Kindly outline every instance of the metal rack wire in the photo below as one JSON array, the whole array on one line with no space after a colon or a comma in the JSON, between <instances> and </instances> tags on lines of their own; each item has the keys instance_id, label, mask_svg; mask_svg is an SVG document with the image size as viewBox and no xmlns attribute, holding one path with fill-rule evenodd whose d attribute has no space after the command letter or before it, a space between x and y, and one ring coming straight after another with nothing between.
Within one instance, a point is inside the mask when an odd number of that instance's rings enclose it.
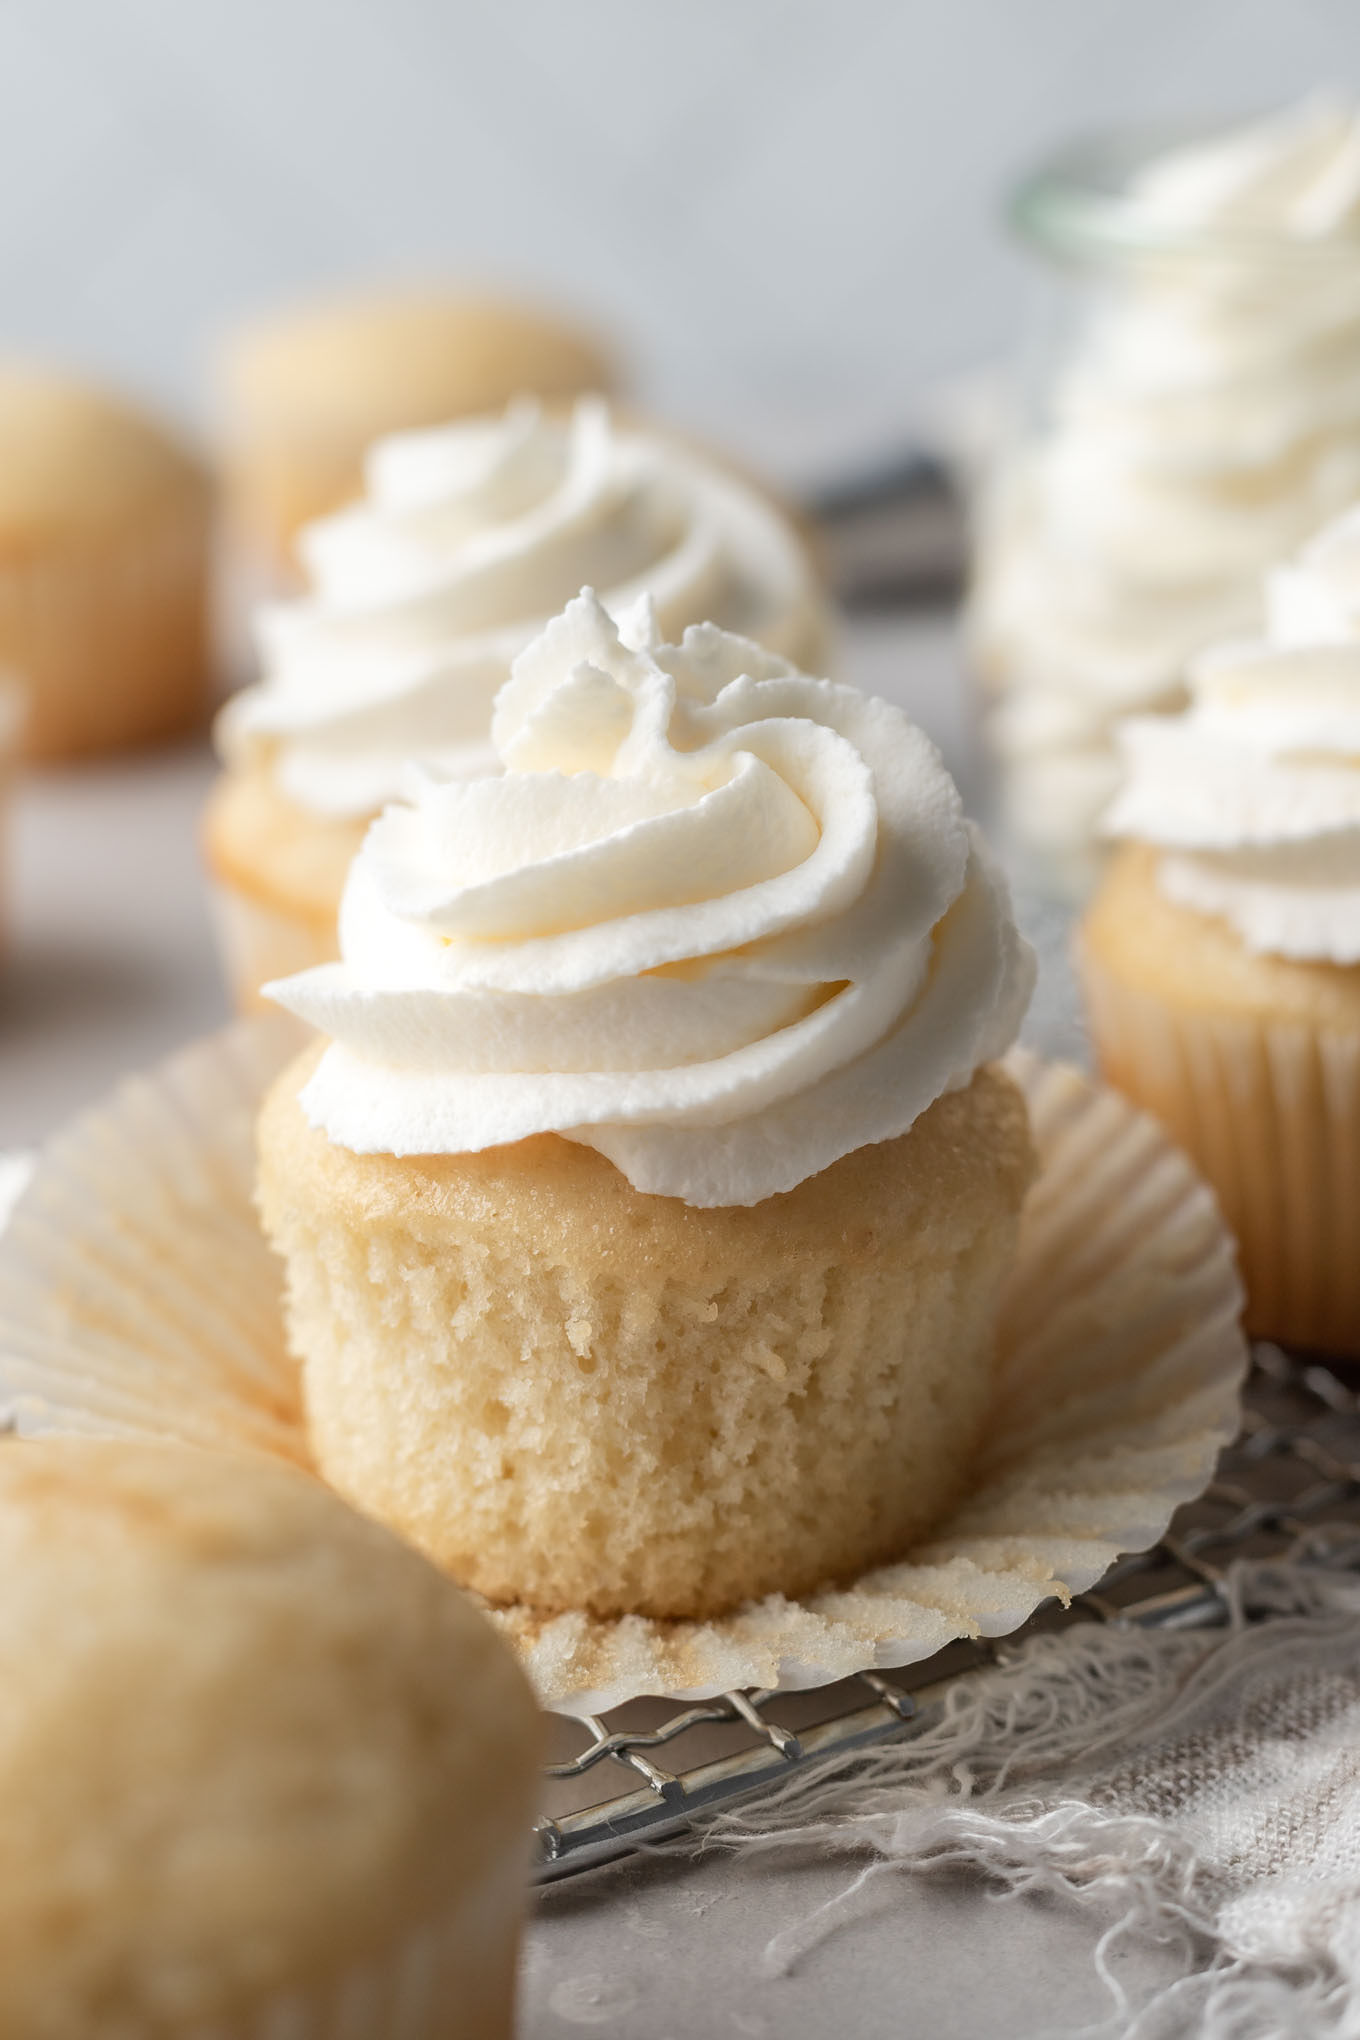
<instances>
[{"instance_id":1,"label":"metal rack wire","mask_svg":"<svg viewBox=\"0 0 1360 2040\"><path fill-rule=\"evenodd\" d=\"M811 1693L731 1692L712 1702L676 1711L672 1702L639 1701L605 1716L558 1723L559 1752L547 1770L545 1811L537 1824L539 1880L558 1879L678 1832L715 1809L781 1781L803 1765L920 1732L937 1719L949 1687L985 1667L1033 1630L1092 1620L1165 1628L1207 1627L1227 1620L1228 1570L1238 1559L1292 1557L1360 1564L1360 1397L1343 1367L1290 1357L1273 1345L1254 1350L1242 1431L1204 1496L1180 1509L1165 1537L1149 1551L1125 1558L1067 1610L1048 1603L1015 1638L954 1644L922 1664L891 1673L868 1672Z\"/></svg>"}]
</instances>

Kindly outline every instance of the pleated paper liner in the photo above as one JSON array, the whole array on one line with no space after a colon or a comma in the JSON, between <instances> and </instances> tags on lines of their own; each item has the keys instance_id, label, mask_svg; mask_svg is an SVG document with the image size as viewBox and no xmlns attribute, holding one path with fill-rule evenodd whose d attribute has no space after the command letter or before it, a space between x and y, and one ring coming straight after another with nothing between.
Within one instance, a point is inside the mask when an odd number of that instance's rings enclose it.
<instances>
[{"instance_id":1,"label":"pleated paper liner","mask_svg":"<svg viewBox=\"0 0 1360 2040\"><path fill-rule=\"evenodd\" d=\"M1008 1634L1044 1601L1089 1589L1119 1555L1154 1543L1180 1503L1202 1490L1237 1422L1246 1355L1233 1248L1210 1193L1149 1119L1071 1069L1016 1052L1009 1065L1028 1098L1042 1169L1025 1208L1018 1260L1003 1309L995 1405L972 1491L927 1541L896 1563L795 1603L774 1596L707 1623L488 1610L522 1655L546 1707L594 1713L646 1694L693 1701L736 1687L804 1688L923 1659L956 1637ZM0 1389L22 1434L89 1432L157 1437L308 1462L295 1370L283 1347L279 1269L252 1212L253 1118L263 1090L299 1042L292 1022L252 1019L190 1049L78 1119L45 1150L0 1245Z\"/></svg>"},{"instance_id":2,"label":"pleated paper liner","mask_svg":"<svg viewBox=\"0 0 1360 2040\"><path fill-rule=\"evenodd\" d=\"M1354 1032L1261 1015L1178 1008L1155 991L1127 984L1109 971L1088 943L1078 941L1075 956L1097 1052L1123 1088L1170 1129L1215 1187L1239 1247L1248 1293L1247 1322L1262 1336L1342 1355L1360 1354L1360 1042Z\"/></svg>"}]
</instances>

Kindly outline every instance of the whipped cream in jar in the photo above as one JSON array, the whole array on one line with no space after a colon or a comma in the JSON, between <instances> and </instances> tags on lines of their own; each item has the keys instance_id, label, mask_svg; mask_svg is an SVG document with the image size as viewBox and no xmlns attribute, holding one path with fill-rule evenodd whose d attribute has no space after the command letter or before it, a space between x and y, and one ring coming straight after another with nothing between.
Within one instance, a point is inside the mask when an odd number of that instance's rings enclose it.
<instances>
[{"instance_id":1,"label":"whipped cream in jar","mask_svg":"<svg viewBox=\"0 0 1360 2040\"><path fill-rule=\"evenodd\" d=\"M1038 880L1058 893L1080 894L1099 868L1098 821L1121 782L1114 728L1125 716L1176 711L1186 704L1186 667L1208 645L1261 631L1263 574L1360 495L1360 109L1327 95L1263 118L1193 135L1109 139L1066 152L1020 185L1013 216L1024 241L1048 261L1051 283L1024 424L1000 455L981 506L969 625L973 661L986 687L1004 833Z\"/></svg>"}]
</instances>

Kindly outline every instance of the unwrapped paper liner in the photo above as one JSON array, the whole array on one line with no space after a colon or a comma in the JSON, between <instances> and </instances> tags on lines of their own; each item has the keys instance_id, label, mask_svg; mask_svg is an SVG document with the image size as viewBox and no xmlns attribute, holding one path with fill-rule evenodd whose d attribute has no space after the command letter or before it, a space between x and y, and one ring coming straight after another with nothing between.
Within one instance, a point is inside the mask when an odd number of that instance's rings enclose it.
<instances>
[{"instance_id":1,"label":"unwrapped paper liner","mask_svg":"<svg viewBox=\"0 0 1360 2040\"><path fill-rule=\"evenodd\" d=\"M1028 1098L1042 1170L1025 1206L1018 1259L1003 1306L996 1398L972 1491L928 1540L900 1561L797 1602L772 1597L706 1623L488 1610L523 1658L545 1706L570 1714L597 1713L644 1694L698 1701L738 1687L800 1689L923 1659L956 1638L1012 1632L1043 1602L1090 1589L1119 1555L1156 1542L1179 1504L1202 1490L1237 1422L1246 1355L1233 1248L1210 1193L1150 1119L1071 1069L1016 1051L1008 1065ZM0 1244L0 1392L20 1433L117 1433L308 1460L296 1371L284 1348L280 1267L262 1238L252 1207L253 1120L262 1092L300 1040L293 1024L275 1017L246 1021L188 1050L78 1119L46 1149Z\"/></svg>"}]
</instances>

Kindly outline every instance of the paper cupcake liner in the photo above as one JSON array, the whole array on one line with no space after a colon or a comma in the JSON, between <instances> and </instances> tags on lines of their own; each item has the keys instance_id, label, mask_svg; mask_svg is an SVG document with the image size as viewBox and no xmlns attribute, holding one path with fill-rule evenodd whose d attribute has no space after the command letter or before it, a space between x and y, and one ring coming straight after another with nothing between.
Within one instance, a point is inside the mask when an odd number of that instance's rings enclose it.
<instances>
[{"instance_id":1,"label":"paper cupcake liner","mask_svg":"<svg viewBox=\"0 0 1360 2040\"><path fill-rule=\"evenodd\" d=\"M1253 1333L1341 1354L1360 1354L1360 1037L1241 1015L1178 1009L1114 976L1080 943L1078 962L1096 1052L1111 1082L1160 1121L1213 1185L1238 1244L1248 1296L1247 1319Z\"/></svg>"},{"instance_id":2,"label":"paper cupcake liner","mask_svg":"<svg viewBox=\"0 0 1360 2040\"><path fill-rule=\"evenodd\" d=\"M210 506L204 499L176 500L140 526L131 523L106 545L91 545L0 563L0 642L27 685L28 707L22 743L26 756L48 760L69 758L178 733L205 718L211 701L208 596Z\"/></svg>"},{"instance_id":3,"label":"paper cupcake liner","mask_svg":"<svg viewBox=\"0 0 1360 2040\"><path fill-rule=\"evenodd\" d=\"M210 910L224 977L235 1008L243 1015L270 1010L260 996L261 985L337 958L338 940L334 928L322 929L314 921L263 902L216 876L208 884Z\"/></svg>"},{"instance_id":4,"label":"paper cupcake liner","mask_svg":"<svg viewBox=\"0 0 1360 2040\"><path fill-rule=\"evenodd\" d=\"M643 1694L701 1700L735 1687L804 1688L925 1658L956 1637L1009 1633L1047 1599L1085 1591L1119 1555L1154 1543L1181 1502L1201 1490L1237 1424L1245 1353L1233 1249L1210 1192L1147 1117L1070 1069L1017 1052L1008 1065L1028 1098L1040 1162L1003 1311L994 1407L971 1491L928 1540L899 1562L795 1603L775 1596L707 1623L488 1610L521 1654L545 1706L568 1713L596 1713ZM307 1459L295 1372L283 1348L279 1270L260 1233L251 1207L253 1114L264 1089L298 1041L294 1027L278 1018L245 1022L189 1050L78 1120L46 1150L0 1245L0 1386L21 1432L115 1432Z\"/></svg>"}]
</instances>

